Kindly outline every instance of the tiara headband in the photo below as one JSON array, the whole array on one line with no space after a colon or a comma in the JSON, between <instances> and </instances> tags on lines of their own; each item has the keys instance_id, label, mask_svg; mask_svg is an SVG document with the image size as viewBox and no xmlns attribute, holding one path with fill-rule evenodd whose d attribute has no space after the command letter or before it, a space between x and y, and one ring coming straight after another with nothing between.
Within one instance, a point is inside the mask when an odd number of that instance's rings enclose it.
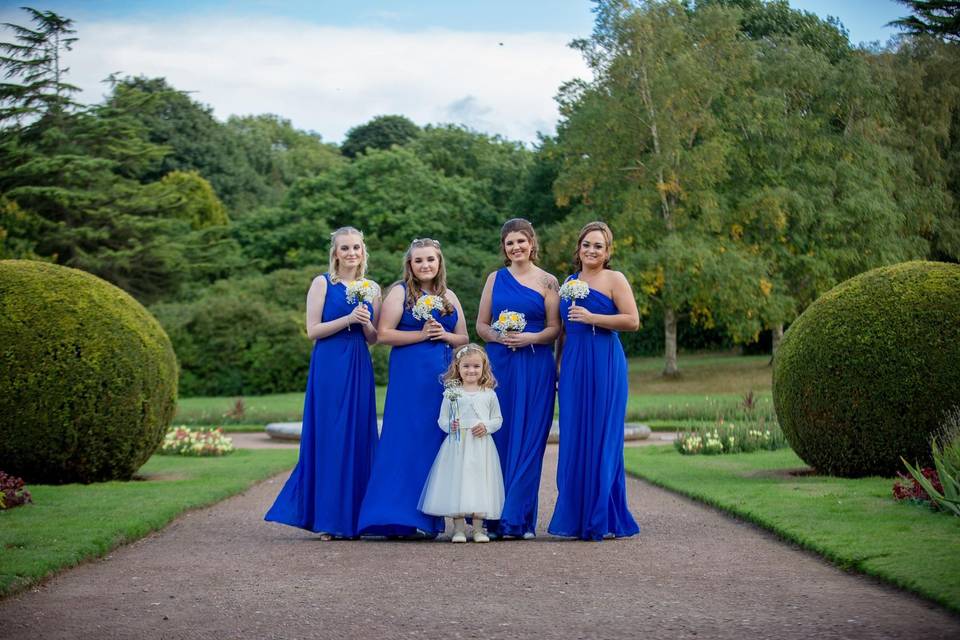
<instances>
[{"instance_id":1,"label":"tiara headband","mask_svg":"<svg viewBox=\"0 0 960 640\"><path fill-rule=\"evenodd\" d=\"M460 348L455 354L455 358L458 362L464 354L467 352L472 350L473 351L481 352L479 348L475 346L469 344Z\"/></svg>"}]
</instances>

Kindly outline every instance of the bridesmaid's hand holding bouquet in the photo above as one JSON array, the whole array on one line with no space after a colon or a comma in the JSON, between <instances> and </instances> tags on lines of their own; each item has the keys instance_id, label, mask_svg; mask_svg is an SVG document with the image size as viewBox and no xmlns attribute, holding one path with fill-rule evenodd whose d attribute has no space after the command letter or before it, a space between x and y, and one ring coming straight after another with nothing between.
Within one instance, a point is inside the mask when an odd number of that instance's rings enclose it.
<instances>
[{"instance_id":1,"label":"bridesmaid's hand holding bouquet","mask_svg":"<svg viewBox=\"0 0 960 640\"><path fill-rule=\"evenodd\" d=\"M507 344L505 340L510 333L516 333L523 332L527 324L523 313L508 310L504 310L500 312L497 320L490 326L501 336L501 341ZM512 351L516 351L516 346L509 345Z\"/></svg>"},{"instance_id":2,"label":"bridesmaid's hand holding bouquet","mask_svg":"<svg viewBox=\"0 0 960 640\"><path fill-rule=\"evenodd\" d=\"M369 323L371 319L369 311L366 308L364 303L368 303L373 304L380 294L379 286L374 282L368 279L365 278L348 282L345 287L347 303L356 304L356 307L350 315L354 323L365 325ZM350 330L350 324L348 324L348 330Z\"/></svg>"}]
</instances>

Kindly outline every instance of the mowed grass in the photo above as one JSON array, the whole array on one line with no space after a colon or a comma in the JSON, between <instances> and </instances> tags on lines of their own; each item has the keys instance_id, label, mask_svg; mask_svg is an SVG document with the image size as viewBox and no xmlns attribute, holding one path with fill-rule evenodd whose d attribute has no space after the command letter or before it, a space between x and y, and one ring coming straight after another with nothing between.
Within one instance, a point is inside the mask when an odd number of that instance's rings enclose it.
<instances>
[{"instance_id":1,"label":"mowed grass","mask_svg":"<svg viewBox=\"0 0 960 640\"><path fill-rule=\"evenodd\" d=\"M758 411L773 413L770 393L772 371L769 356L741 356L734 354L683 354L680 358L681 377L668 379L662 377L663 358L633 358L629 359L630 394L627 411L627 420L649 422L655 429L673 429L690 428L715 421L719 415L735 416L747 392L754 391ZM303 392L242 397L243 415L228 415L237 405L237 397L197 397L180 399L174 423L189 425L223 425L227 431L258 430L270 422L298 421L302 419ZM380 386L376 390L378 413L382 415L386 389Z\"/></svg>"},{"instance_id":2,"label":"mowed grass","mask_svg":"<svg viewBox=\"0 0 960 640\"><path fill-rule=\"evenodd\" d=\"M827 558L840 567L868 574L922 595L955 611L960 611L960 518L935 513L924 507L894 502L892 498L892 479L878 477L855 479L790 474L807 468L791 450L711 456L682 456L671 447L626 448L625 457L628 472L746 519Z\"/></svg>"},{"instance_id":3,"label":"mowed grass","mask_svg":"<svg viewBox=\"0 0 960 640\"><path fill-rule=\"evenodd\" d=\"M242 414L230 414L236 410L238 397L200 397L180 398L174 420L174 425L189 425L222 426L228 431L262 430L265 424L275 422L301 421L303 413L304 392L292 392L289 393L246 396L241 397L243 408ZM378 415L382 415L386 392L386 387L376 387L376 398Z\"/></svg>"},{"instance_id":4,"label":"mowed grass","mask_svg":"<svg viewBox=\"0 0 960 640\"><path fill-rule=\"evenodd\" d=\"M165 526L184 511L209 505L241 492L257 482L290 468L296 463L297 450L238 450L228 456L199 458L166 456L153 456L139 472L143 481L59 485L27 485L33 497L33 503L0 512L0 597L27 588L58 571L106 554L117 546L140 538Z\"/></svg>"}]
</instances>

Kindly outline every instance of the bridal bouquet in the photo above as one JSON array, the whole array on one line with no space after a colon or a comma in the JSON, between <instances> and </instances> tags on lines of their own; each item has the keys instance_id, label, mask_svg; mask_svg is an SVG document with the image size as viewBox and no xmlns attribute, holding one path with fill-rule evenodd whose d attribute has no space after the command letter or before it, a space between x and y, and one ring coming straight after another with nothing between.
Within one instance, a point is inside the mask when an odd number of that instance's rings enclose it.
<instances>
[{"instance_id":1,"label":"bridal bouquet","mask_svg":"<svg viewBox=\"0 0 960 640\"><path fill-rule=\"evenodd\" d=\"M462 396L462 383L458 380L449 380L444 383L444 396L451 402L451 421L460 419L459 401ZM458 442L460 439L460 430L458 427L455 431L450 424L450 434L454 436Z\"/></svg>"},{"instance_id":2,"label":"bridal bouquet","mask_svg":"<svg viewBox=\"0 0 960 640\"><path fill-rule=\"evenodd\" d=\"M559 290L559 295L561 299L571 301L572 306L576 306L576 300L583 299L589 295L590 290L589 286L585 281L578 279L572 279L563 283Z\"/></svg>"},{"instance_id":3,"label":"bridal bouquet","mask_svg":"<svg viewBox=\"0 0 960 640\"><path fill-rule=\"evenodd\" d=\"M502 336L506 333L511 331L520 332L524 331L526 325L525 314L508 310L504 310L500 312L497 320L491 326L496 332ZM511 347L511 350L516 351L515 347Z\"/></svg>"},{"instance_id":4,"label":"bridal bouquet","mask_svg":"<svg viewBox=\"0 0 960 640\"><path fill-rule=\"evenodd\" d=\"M365 303L372 303L380 294L380 290L377 284L367 278L352 281L346 284L346 299L348 303L359 305ZM349 323L347 331L351 330Z\"/></svg>"},{"instance_id":5,"label":"bridal bouquet","mask_svg":"<svg viewBox=\"0 0 960 640\"><path fill-rule=\"evenodd\" d=\"M412 310L412 314L417 320L426 321L432 318L432 310L443 310L443 300L442 296L436 295L429 295L425 294L420 296L417 300Z\"/></svg>"}]
</instances>

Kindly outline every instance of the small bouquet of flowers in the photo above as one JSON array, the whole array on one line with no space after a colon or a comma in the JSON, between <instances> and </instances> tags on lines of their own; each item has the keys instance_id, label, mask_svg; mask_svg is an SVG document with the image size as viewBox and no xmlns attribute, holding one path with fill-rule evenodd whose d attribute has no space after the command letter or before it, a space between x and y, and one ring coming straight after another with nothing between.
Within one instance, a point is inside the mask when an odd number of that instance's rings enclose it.
<instances>
[{"instance_id":1,"label":"small bouquet of flowers","mask_svg":"<svg viewBox=\"0 0 960 640\"><path fill-rule=\"evenodd\" d=\"M364 278L352 281L346 284L346 299L348 303L359 305L365 303L373 303L376 298L380 295L380 290L378 285L369 279ZM351 330L348 324L348 330Z\"/></svg>"},{"instance_id":2,"label":"small bouquet of flowers","mask_svg":"<svg viewBox=\"0 0 960 640\"><path fill-rule=\"evenodd\" d=\"M589 295L590 289L589 285L585 281L578 279L571 279L563 283L559 290L559 295L561 299L571 301L571 306L576 306L576 300L584 299Z\"/></svg>"},{"instance_id":3,"label":"small bouquet of flowers","mask_svg":"<svg viewBox=\"0 0 960 640\"><path fill-rule=\"evenodd\" d=\"M499 313L498 318L491 326L496 332L502 336L506 333L511 331L518 332L523 332L526 326L525 314L509 310L504 310ZM515 347L509 347L515 352Z\"/></svg>"},{"instance_id":4,"label":"small bouquet of flowers","mask_svg":"<svg viewBox=\"0 0 960 640\"><path fill-rule=\"evenodd\" d=\"M590 294L590 286L584 281L576 278L565 281L559 290L559 295L561 299L570 301L572 307L576 307L576 301L580 299L584 299ZM594 327L592 327L594 335L596 332Z\"/></svg>"},{"instance_id":5,"label":"small bouquet of flowers","mask_svg":"<svg viewBox=\"0 0 960 640\"><path fill-rule=\"evenodd\" d=\"M459 400L462 396L462 383L458 380L449 380L444 383L444 396L451 402L451 422L460 418L459 404ZM450 426L450 434L455 436L456 441L460 441L460 428L454 429Z\"/></svg>"},{"instance_id":6,"label":"small bouquet of flowers","mask_svg":"<svg viewBox=\"0 0 960 640\"><path fill-rule=\"evenodd\" d=\"M432 310L442 310L444 302L442 296L425 294L420 296L417 300L412 310L412 315L417 319L425 322L432 318Z\"/></svg>"}]
</instances>

